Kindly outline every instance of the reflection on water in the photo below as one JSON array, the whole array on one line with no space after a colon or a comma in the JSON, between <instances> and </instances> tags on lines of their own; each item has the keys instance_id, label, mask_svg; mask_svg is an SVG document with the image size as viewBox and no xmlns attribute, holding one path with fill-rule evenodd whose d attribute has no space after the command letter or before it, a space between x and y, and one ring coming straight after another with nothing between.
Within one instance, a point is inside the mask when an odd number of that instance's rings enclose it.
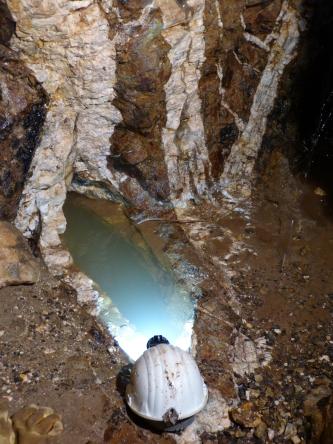
<instances>
[{"instance_id":1,"label":"reflection on water","mask_svg":"<svg viewBox=\"0 0 333 444\"><path fill-rule=\"evenodd\" d=\"M70 194L65 204L64 211L67 222L67 228L63 237L66 245L73 257L75 264L79 268L98 284L103 293L107 295L102 302L101 315L121 346L131 359L136 359L144 351L147 340L155 334L162 334L172 343L186 349L190 348L193 320L194 302L190 295L177 285L173 273L161 264L138 231L131 225L118 206L105 202L106 206L113 206L113 217L103 217L96 213L92 201Z\"/></svg>"}]
</instances>

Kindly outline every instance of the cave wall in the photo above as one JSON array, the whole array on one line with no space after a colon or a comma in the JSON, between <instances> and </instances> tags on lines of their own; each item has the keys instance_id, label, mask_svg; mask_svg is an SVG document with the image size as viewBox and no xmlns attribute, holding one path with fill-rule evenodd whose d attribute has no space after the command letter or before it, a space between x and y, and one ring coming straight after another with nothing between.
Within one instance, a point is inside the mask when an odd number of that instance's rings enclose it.
<instances>
[{"instance_id":1,"label":"cave wall","mask_svg":"<svg viewBox=\"0 0 333 444\"><path fill-rule=\"evenodd\" d=\"M39 141L39 137L46 111L45 106L47 97L42 87L35 79L32 72L19 59L18 55L7 46L15 30L15 23L5 2L0 0L0 218L11 219L15 217L20 197L35 149Z\"/></svg>"},{"instance_id":2,"label":"cave wall","mask_svg":"<svg viewBox=\"0 0 333 444\"><path fill-rule=\"evenodd\" d=\"M333 54L332 50L333 32L333 3L329 0L305 0L300 8L302 33L298 46L297 56L285 69L283 80L279 85L278 92L273 108L268 118L268 122L256 168L256 175L259 179L263 171L268 165L271 152L277 149L286 157L293 174L313 187L321 187L326 195L325 200L325 206L328 213L332 212L333 186L332 176L333 162Z\"/></svg>"},{"instance_id":3,"label":"cave wall","mask_svg":"<svg viewBox=\"0 0 333 444\"><path fill-rule=\"evenodd\" d=\"M225 191L250 195L253 170L266 128L267 118L273 106L284 69L295 56L299 37L299 3L286 0L257 1L249 0L143 0L123 1L98 0L64 1L7 0L7 4L16 22L16 32L9 42L48 93L49 101L42 137L30 168L30 176L25 187L15 223L27 237L32 237L41 226L40 247L48 264L60 268L70 263L70 257L60 249L59 234L66 228L62 207L68 188L120 200L148 212L166 206L185 207L188 203L206 199Z\"/></svg>"}]
</instances>

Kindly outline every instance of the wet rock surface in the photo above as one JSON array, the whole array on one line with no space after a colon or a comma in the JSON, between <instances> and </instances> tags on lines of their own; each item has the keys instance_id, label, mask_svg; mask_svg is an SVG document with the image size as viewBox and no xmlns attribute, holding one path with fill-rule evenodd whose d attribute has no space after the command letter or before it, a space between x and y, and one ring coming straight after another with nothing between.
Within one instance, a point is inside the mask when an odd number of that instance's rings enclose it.
<instances>
[{"instance_id":1,"label":"wet rock surface","mask_svg":"<svg viewBox=\"0 0 333 444\"><path fill-rule=\"evenodd\" d=\"M65 430L61 442L115 442L244 443L330 443L332 402L332 285L331 272L332 256L331 221L325 213L325 197L315 192L316 188L301 183L291 175L286 159L281 154L273 154L267 165L252 202L222 203L217 206L205 205L163 215L164 222L151 221L142 224L144 236L149 236L149 230L156 230L163 239L162 245L177 271L179 278L196 284L201 291L197 309L194 343L197 361L209 389L209 403L191 425L179 436L156 435L133 423L126 411L120 388L116 386L117 374L126 363L108 335L77 304L74 294L51 279L29 287L3 288L0 293L5 309L1 319L3 333L1 337L3 397L12 409L31 402L48 404L63 416ZM180 223L168 223L167 219L176 221Z\"/></svg>"},{"instance_id":2,"label":"wet rock surface","mask_svg":"<svg viewBox=\"0 0 333 444\"><path fill-rule=\"evenodd\" d=\"M303 183L292 176L286 159L280 153L274 153L270 157L251 201L224 201L215 206L202 205L182 211L176 211L179 223L160 230L167 241L166 250L189 278L197 277L202 294L198 301L195 334L196 359L210 391L210 401L217 392L216 409L209 402L206 408L210 418L200 422L200 416L182 435L179 442L304 443L330 443L331 397L333 376L332 353L332 319L333 301L331 296L332 280L332 221L327 212L327 197L316 191L317 187Z\"/></svg>"},{"instance_id":3,"label":"wet rock surface","mask_svg":"<svg viewBox=\"0 0 333 444\"><path fill-rule=\"evenodd\" d=\"M117 46L117 67L116 72L117 76L115 104L122 114L122 122L116 127L111 140L111 153L108 159L109 168L121 171L130 177L135 178L143 189L147 191L157 200L167 200L169 196L169 186L163 151L161 147L162 139L162 129L166 124L165 101L164 87L170 76L171 70L168 54L170 47L162 36L163 21L160 11L154 9L149 15L145 24L133 36L130 32L126 42ZM125 185L121 188L122 194L130 198L130 191ZM136 197L137 203L139 203L139 196Z\"/></svg>"},{"instance_id":4,"label":"wet rock surface","mask_svg":"<svg viewBox=\"0 0 333 444\"><path fill-rule=\"evenodd\" d=\"M45 92L32 73L20 59L18 54L8 48L9 42L15 30L15 22L5 1L1 0L0 5L0 166L0 218L12 219L15 217L19 201L36 146L39 142L39 137L45 117L45 104L47 100Z\"/></svg>"},{"instance_id":5,"label":"wet rock surface","mask_svg":"<svg viewBox=\"0 0 333 444\"><path fill-rule=\"evenodd\" d=\"M0 45L0 218L14 218L25 179L26 183L16 224L28 238L39 237L39 247L52 273L63 275L72 261L62 246L59 235L66 228L62 208L68 188L100 197L124 201L147 211L147 218L157 216L152 228L164 238L163 250L169 255L181 281L199 289L192 296L199 299L193 341L197 362L209 388L209 403L180 436L159 436L134 424L128 416L116 379L126 362L109 334L76 303L88 304L91 283L81 274L76 276L82 291L78 296L48 275L40 265L23 280L37 284L1 288L0 338L2 403L12 412L29 403L47 404L63 416L65 430L58 443L242 443L292 443L331 444L332 428L333 335L332 222L327 213L326 194L293 178L286 160L281 154L270 154L251 198L238 200L227 194L224 199L220 192L235 179L243 195L249 195L256 160L284 68L294 58L299 36L298 2L258 1L221 2L217 1L113 2L41 2L8 0L8 7L0 0L0 43L7 45L15 27L11 14L15 16L17 32L11 43L32 71L34 77L12 50ZM0 248L11 256L24 249L26 256L13 258L16 276L12 283L23 283L19 267L37 263L16 239L12 250L8 233ZM46 114L46 97L40 83L51 97ZM207 199L208 191L217 191L214 199ZM176 207L170 211L169 199Z\"/></svg>"},{"instance_id":6,"label":"wet rock surface","mask_svg":"<svg viewBox=\"0 0 333 444\"><path fill-rule=\"evenodd\" d=\"M39 137L45 117L46 94L29 69L19 60L18 55L7 47L2 45L0 40L0 218L14 219L19 201L34 153L35 149L39 142ZM7 37L2 35L5 25L0 22L1 33L0 38ZM1 8L0 11L1 21L7 16L1 16Z\"/></svg>"},{"instance_id":7,"label":"wet rock surface","mask_svg":"<svg viewBox=\"0 0 333 444\"><path fill-rule=\"evenodd\" d=\"M234 252L224 257L224 266L229 272L231 285L236 293L241 317L233 326L253 342L253 350L257 353L258 344L265 342L265 352L254 367L250 368L241 376L238 366L233 366L233 380L241 404L229 412L235 427L224 434L224 439L238 439L242 442L292 442L331 443L331 400L333 373L331 350L333 301L330 295L332 286L332 220L326 214L326 199L315 192L316 187L302 184L291 176L287 161L280 155L274 153L258 186L252 205L246 218L236 211L223 222L224 230L228 227L234 240ZM205 239L203 247L215 253L217 241ZM198 357L213 346L206 344L199 347ZM211 316L210 328L221 329ZM211 438L213 442L220 442L221 437ZM212 354L217 355L218 350L215 346ZM201 326L200 313L197 327ZM196 333L200 339L200 331Z\"/></svg>"},{"instance_id":8,"label":"wet rock surface","mask_svg":"<svg viewBox=\"0 0 333 444\"><path fill-rule=\"evenodd\" d=\"M32 173L27 181L15 223L26 237L33 238L40 228L39 246L46 261L55 274L61 274L60 269L70 265L70 259L61 252L60 234L64 231L65 224L62 208L68 188L118 200L153 214L157 208L170 209L172 204L181 207L198 198L208 199L212 193L222 194L221 185L242 177L247 192L250 185L255 161L284 69L296 54L299 35L299 3L278 0L249 5L245 1L229 2L193 0L189 1L161 0L124 2L96 1L87 0L84 4L58 0L51 6L46 0L38 3L31 0L8 0L7 5L16 22L16 33L9 42L46 90L49 100L42 137L31 168Z\"/></svg>"}]
</instances>

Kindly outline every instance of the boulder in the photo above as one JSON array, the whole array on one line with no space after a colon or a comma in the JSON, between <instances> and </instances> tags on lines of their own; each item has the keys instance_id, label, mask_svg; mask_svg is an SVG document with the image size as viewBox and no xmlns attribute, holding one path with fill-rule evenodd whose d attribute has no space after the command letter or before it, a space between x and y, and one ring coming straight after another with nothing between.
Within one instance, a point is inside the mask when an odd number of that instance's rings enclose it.
<instances>
[{"instance_id":1,"label":"boulder","mask_svg":"<svg viewBox=\"0 0 333 444\"><path fill-rule=\"evenodd\" d=\"M39 279L40 267L38 260L33 256L26 241L18 230L8 222L0 221L0 288L10 285L30 284L34 283Z\"/></svg>"}]
</instances>

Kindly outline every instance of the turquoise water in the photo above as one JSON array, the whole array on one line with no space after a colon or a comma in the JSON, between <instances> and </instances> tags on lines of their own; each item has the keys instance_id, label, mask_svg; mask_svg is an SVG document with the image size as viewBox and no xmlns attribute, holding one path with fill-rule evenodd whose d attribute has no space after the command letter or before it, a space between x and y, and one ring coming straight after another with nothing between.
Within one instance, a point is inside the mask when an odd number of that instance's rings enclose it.
<instances>
[{"instance_id":1,"label":"turquoise water","mask_svg":"<svg viewBox=\"0 0 333 444\"><path fill-rule=\"evenodd\" d=\"M67 227L64 237L64 241L71 254L77 267L96 282L106 296L105 307L103 311L103 317L123 349L131 358L135 359L144 351L147 340L155 334L161 334L168 338L170 342L185 349L190 348L194 306L193 300L189 294L178 286L174 275L171 270L162 265L149 246L145 244L142 237L133 229L121 229L121 224L112 222L112 217L107 221L97 214L87 205L82 205L82 198L78 199L68 197L64 207L64 211L67 222ZM106 202L105 205L114 205Z\"/></svg>"}]
</instances>

